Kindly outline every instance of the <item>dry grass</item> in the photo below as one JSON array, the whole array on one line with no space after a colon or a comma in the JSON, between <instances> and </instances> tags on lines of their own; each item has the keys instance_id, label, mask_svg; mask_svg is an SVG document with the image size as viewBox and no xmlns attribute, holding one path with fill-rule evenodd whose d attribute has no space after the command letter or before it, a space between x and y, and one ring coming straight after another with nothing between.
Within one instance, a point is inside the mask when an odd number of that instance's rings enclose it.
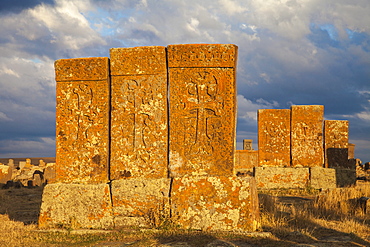
<instances>
[{"instance_id":1,"label":"dry grass","mask_svg":"<svg viewBox=\"0 0 370 247\"><path fill-rule=\"evenodd\" d=\"M250 244L260 246L293 246L299 243L310 244L317 246L370 246L370 216L364 213L364 206L356 203L358 198L365 196L370 197L370 191L369 187L329 190L316 196L311 195L288 197L265 195L260 195L262 230L270 232L274 235L268 238L252 237L243 234L219 232L206 232L176 229L176 227L164 227L159 217L154 216L157 220L160 229L146 229L148 230L130 228L102 233L92 232L83 234L65 230L61 232L39 232L35 224L25 225L21 222L11 220L5 213L0 214L0 246L12 247L17 246L120 246L169 246L174 243L186 242L191 246L201 247L219 239L231 242L237 246L246 246ZM0 194L0 208L12 197L2 190ZM27 189L20 192L26 193Z\"/></svg>"},{"instance_id":2,"label":"dry grass","mask_svg":"<svg viewBox=\"0 0 370 247\"><path fill-rule=\"evenodd\" d=\"M348 240L364 246L370 246L370 215L365 213L365 205L358 203L358 199L365 196L370 197L370 191L367 186L363 188L343 188L325 191L319 194L314 200L308 201L300 201L296 203L284 203L278 200L278 197L266 195L260 196L263 229L272 233L282 239L288 240L298 234L304 243L312 243L320 241L327 241L334 238Z\"/></svg>"}]
</instances>

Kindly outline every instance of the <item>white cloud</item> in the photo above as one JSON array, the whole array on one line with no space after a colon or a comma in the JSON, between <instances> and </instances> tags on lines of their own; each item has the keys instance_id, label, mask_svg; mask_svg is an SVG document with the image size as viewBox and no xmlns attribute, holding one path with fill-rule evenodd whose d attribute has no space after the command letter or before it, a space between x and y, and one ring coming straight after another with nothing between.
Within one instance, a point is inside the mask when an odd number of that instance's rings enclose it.
<instances>
[{"instance_id":1,"label":"white cloud","mask_svg":"<svg viewBox=\"0 0 370 247\"><path fill-rule=\"evenodd\" d=\"M269 102L263 99L257 99L255 104L251 100L247 99L242 95L237 95L238 111L238 118L247 119L245 120L257 122L257 113L258 109L273 109L278 107L280 105L275 101Z\"/></svg>"},{"instance_id":2,"label":"white cloud","mask_svg":"<svg viewBox=\"0 0 370 247\"><path fill-rule=\"evenodd\" d=\"M3 121L12 121L12 119L8 117L5 113L1 112L0 113L0 122Z\"/></svg>"}]
</instances>

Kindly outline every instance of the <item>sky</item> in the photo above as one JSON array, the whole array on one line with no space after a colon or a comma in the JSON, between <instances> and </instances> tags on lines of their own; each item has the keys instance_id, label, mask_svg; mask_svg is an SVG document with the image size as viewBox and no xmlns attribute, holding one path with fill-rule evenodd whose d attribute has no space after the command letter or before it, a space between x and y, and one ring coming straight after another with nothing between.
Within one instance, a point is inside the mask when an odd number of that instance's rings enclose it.
<instances>
[{"instance_id":1,"label":"sky","mask_svg":"<svg viewBox=\"0 0 370 247\"><path fill-rule=\"evenodd\" d=\"M237 149L242 149L242 139L252 139L257 150L257 109L289 109L291 105L324 105L326 120L349 120L349 142L356 145L355 156L365 162L370 160L370 0L174 0L0 0L0 158L33 157L55 157L55 86L54 61L63 58L98 57L109 57L109 48L145 46L166 46L170 44L205 43L210 44L236 44L239 48L237 79L238 120L237 125Z\"/></svg>"}]
</instances>

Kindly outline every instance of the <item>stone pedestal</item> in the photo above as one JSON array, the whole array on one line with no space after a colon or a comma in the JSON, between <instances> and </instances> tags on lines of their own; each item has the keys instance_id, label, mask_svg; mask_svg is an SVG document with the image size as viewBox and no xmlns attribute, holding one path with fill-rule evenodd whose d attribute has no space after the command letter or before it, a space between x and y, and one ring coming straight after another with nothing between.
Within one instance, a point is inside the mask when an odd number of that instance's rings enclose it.
<instances>
[{"instance_id":1,"label":"stone pedestal","mask_svg":"<svg viewBox=\"0 0 370 247\"><path fill-rule=\"evenodd\" d=\"M259 211L257 191L254 178L229 177L217 176L219 177L200 176L202 177L190 177L174 178L171 191L171 199L172 217L174 222L185 228L208 230L235 230L254 231L259 225Z\"/></svg>"},{"instance_id":2,"label":"stone pedestal","mask_svg":"<svg viewBox=\"0 0 370 247\"><path fill-rule=\"evenodd\" d=\"M45 186L43 193L42 203L40 212L39 223L39 228L85 228L108 229L113 227L113 214L110 193L110 189L108 184L96 184L92 185L74 184L59 184L50 184Z\"/></svg>"},{"instance_id":3,"label":"stone pedestal","mask_svg":"<svg viewBox=\"0 0 370 247\"><path fill-rule=\"evenodd\" d=\"M309 168L291 168L289 167L285 168L279 167L256 167L254 173L257 185L258 188L265 189L283 189L281 188L288 189L305 188L309 185L310 177Z\"/></svg>"}]
</instances>

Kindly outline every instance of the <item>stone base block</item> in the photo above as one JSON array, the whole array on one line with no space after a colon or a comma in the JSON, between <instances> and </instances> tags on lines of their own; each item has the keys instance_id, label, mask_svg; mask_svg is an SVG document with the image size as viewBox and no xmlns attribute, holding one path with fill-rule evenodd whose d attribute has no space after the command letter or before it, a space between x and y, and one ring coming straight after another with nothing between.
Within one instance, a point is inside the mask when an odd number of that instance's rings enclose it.
<instances>
[{"instance_id":1,"label":"stone base block","mask_svg":"<svg viewBox=\"0 0 370 247\"><path fill-rule=\"evenodd\" d=\"M172 185L171 196L172 220L177 224L185 228L208 230L233 230L254 231L259 225L259 215L258 198L256 186L254 178L248 177L209 177L202 176L198 177L190 177L174 178Z\"/></svg>"},{"instance_id":2,"label":"stone base block","mask_svg":"<svg viewBox=\"0 0 370 247\"><path fill-rule=\"evenodd\" d=\"M58 183L46 185L43 192L42 203L40 212L39 223L39 228L58 228L63 227L74 228L84 228L107 229L113 227L113 214L110 196L110 190L109 185L105 184L90 185L72 184L63 184Z\"/></svg>"},{"instance_id":3,"label":"stone base block","mask_svg":"<svg viewBox=\"0 0 370 247\"><path fill-rule=\"evenodd\" d=\"M113 210L115 218L115 226L118 227L131 225L136 226L158 226L170 217L169 200L169 196L171 183L171 179L166 178L160 179L125 179L112 181L112 194Z\"/></svg>"},{"instance_id":4,"label":"stone base block","mask_svg":"<svg viewBox=\"0 0 370 247\"><path fill-rule=\"evenodd\" d=\"M310 168L310 184L312 188L317 189L325 189L336 188L337 181L336 176L336 170L332 168L327 168L314 167Z\"/></svg>"},{"instance_id":5,"label":"stone base block","mask_svg":"<svg viewBox=\"0 0 370 247\"><path fill-rule=\"evenodd\" d=\"M294 168L286 167L288 168L274 167L256 167L254 170L254 175L257 183L257 187L263 189L280 189L285 188L283 189L296 188L305 188L309 183L309 168Z\"/></svg>"},{"instance_id":6,"label":"stone base block","mask_svg":"<svg viewBox=\"0 0 370 247\"><path fill-rule=\"evenodd\" d=\"M355 169L349 169L341 168L337 168L336 171L336 183L337 187L346 187L356 185L357 178L356 171Z\"/></svg>"}]
</instances>

